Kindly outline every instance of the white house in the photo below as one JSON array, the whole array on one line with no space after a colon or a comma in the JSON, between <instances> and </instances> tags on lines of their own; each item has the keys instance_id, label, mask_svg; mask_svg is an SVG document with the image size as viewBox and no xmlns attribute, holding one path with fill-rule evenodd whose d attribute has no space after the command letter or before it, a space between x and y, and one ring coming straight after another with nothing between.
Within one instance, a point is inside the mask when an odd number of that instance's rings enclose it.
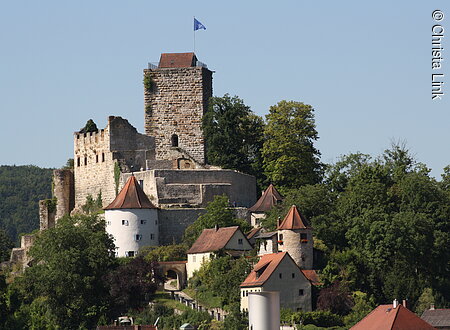
<instances>
[{"instance_id":1,"label":"white house","mask_svg":"<svg viewBox=\"0 0 450 330\"><path fill-rule=\"evenodd\" d=\"M232 255L240 255L252 249L251 245L244 234L241 231L238 226L231 227L204 229L201 234L192 246L187 252L188 256L188 260L186 266L188 279L192 277L194 272L198 270L204 262L210 260L212 254L220 250L224 250Z\"/></svg>"},{"instance_id":2,"label":"white house","mask_svg":"<svg viewBox=\"0 0 450 330\"><path fill-rule=\"evenodd\" d=\"M157 208L153 205L145 194L133 175L128 180L123 188L111 204L105 208L106 232L114 237L116 248L116 256L121 257L134 257L142 246L159 246L158 214Z\"/></svg>"},{"instance_id":3,"label":"white house","mask_svg":"<svg viewBox=\"0 0 450 330\"><path fill-rule=\"evenodd\" d=\"M294 311L312 311L311 281L307 278L313 274L305 274L290 256L287 252L279 252L281 253L267 254L263 255L251 272L240 286L241 296L241 311L248 312L248 295L254 292L277 291L280 293L280 307L290 309Z\"/></svg>"}]
</instances>

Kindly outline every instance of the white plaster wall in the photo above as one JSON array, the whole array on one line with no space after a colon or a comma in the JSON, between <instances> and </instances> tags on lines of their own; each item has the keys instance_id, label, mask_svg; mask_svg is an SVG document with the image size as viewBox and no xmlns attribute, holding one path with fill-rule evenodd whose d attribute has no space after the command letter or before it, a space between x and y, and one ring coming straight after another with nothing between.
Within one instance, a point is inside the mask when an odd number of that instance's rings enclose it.
<instances>
[{"instance_id":1,"label":"white plaster wall","mask_svg":"<svg viewBox=\"0 0 450 330\"><path fill-rule=\"evenodd\" d=\"M207 252L205 253L188 254L188 260L186 265L187 275L187 279L190 279L193 275L194 272L200 269L201 265L205 262L209 261L211 257L212 252Z\"/></svg>"},{"instance_id":2,"label":"white plaster wall","mask_svg":"<svg viewBox=\"0 0 450 330\"><path fill-rule=\"evenodd\" d=\"M252 246L250 245L245 237L240 230L237 230L228 242L225 247L225 249L234 250L251 250ZM239 239L242 239L242 244L239 244Z\"/></svg>"},{"instance_id":3,"label":"white plaster wall","mask_svg":"<svg viewBox=\"0 0 450 330\"><path fill-rule=\"evenodd\" d=\"M125 257L127 251L133 251L136 253L144 246L159 246L158 214L156 209L119 209L115 210L105 210L106 231L114 237L114 242L116 246L117 257ZM128 220L128 225L123 225L121 220ZM135 240L136 235L142 235L141 240ZM141 224L141 220L145 220L145 224Z\"/></svg>"},{"instance_id":4,"label":"white plaster wall","mask_svg":"<svg viewBox=\"0 0 450 330\"><path fill-rule=\"evenodd\" d=\"M268 280L263 284L263 291L280 291L280 302L281 308L288 308L296 312L299 307L304 311L312 311L311 298L311 285L309 281L295 264L293 260L287 257L285 257L278 266L276 270L272 273ZM299 295L299 290L303 288L303 295ZM294 277L291 276L294 272ZM282 274L280 279L280 273Z\"/></svg>"},{"instance_id":5,"label":"white plaster wall","mask_svg":"<svg viewBox=\"0 0 450 330\"><path fill-rule=\"evenodd\" d=\"M259 227L262 219L265 219L266 216L264 212L252 212L251 215L251 223L252 227Z\"/></svg>"},{"instance_id":6,"label":"white plaster wall","mask_svg":"<svg viewBox=\"0 0 450 330\"><path fill-rule=\"evenodd\" d=\"M276 253L277 251L276 244L277 235L276 235L273 237L265 239L261 239L261 242L259 247L258 256L263 256L261 255Z\"/></svg>"},{"instance_id":7,"label":"white plaster wall","mask_svg":"<svg viewBox=\"0 0 450 330\"><path fill-rule=\"evenodd\" d=\"M241 299L240 310L243 312L248 312L248 295L251 293L256 292L260 292L262 291L262 287L254 287L250 288L241 288Z\"/></svg>"}]
</instances>

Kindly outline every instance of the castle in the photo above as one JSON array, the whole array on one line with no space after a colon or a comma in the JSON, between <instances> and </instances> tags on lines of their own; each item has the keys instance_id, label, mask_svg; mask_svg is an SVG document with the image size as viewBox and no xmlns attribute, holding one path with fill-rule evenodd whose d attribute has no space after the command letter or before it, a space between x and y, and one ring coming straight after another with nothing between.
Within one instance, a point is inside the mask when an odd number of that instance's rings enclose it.
<instances>
[{"instance_id":1,"label":"castle","mask_svg":"<svg viewBox=\"0 0 450 330\"><path fill-rule=\"evenodd\" d=\"M198 61L195 53L162 53L158 65L150 64L144 71L144 112L145 134L139 133L127 120L117 116L110 116L104 129L93 131L80 130L74 133L74 169L55 169L53 179L53 193L57 205L44 201L39 202L40 230L54 226L58 219L65 215L80 212L88 197L100 197L104 208L113 201L130 176L134 175L145 193L158 210L159 226L159 244L164 245L179 241L187 227L204 211L204 207L217 195L225 194L234 205L237 216L247 218L247 209L256 202L256 179L252 176L232 170L227 170L208 165L206 157L206 146L202 131L202 118L208 107L208 101L212 94L212 71L204 64ZM24 260L29 243L23 248L16 249L16 258Z\"/></svg>"}]
</instances>

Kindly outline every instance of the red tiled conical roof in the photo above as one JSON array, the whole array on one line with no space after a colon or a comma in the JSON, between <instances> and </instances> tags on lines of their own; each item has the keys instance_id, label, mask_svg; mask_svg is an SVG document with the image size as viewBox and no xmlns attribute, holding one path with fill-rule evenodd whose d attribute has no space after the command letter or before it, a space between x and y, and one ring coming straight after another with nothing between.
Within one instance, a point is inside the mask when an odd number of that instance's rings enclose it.
<instances>
[{"instance_id":1,"label":"red tiled conical roof","mask_svg":"<svg viewBox=\"0 0 450 330\"><path fill-rule=\"evenodd\" d=\"M278 227L278 230L282 229L286 230L303 229L307 229L311 228L308 222L305 217L302 216L295 205L294 206L293 204L288 213L284 219Z\"/></svg>"},{"instance_id":2,"label":"red tiled conical roof","mask_svg":"<svg viewBox=\"0 0 450 330\"><path fill-rule=\"evenodd\" d=\"M150 201L138 183L133 174L127 181L123 188L113 201L104 210L119 209L154 209L156 208Z\"/></svg>"},{"instance_id":3,"label":"red tiled conical roof","mask_svg":"<svg viewBox=\"0 0 450 330\"><path fill-rule=\"evenodd\" d=\"M268 188L265 190L263 194L259 199L249 210L249 211L254 212L264 212L268 211L275 205L283 200L283 198L281 195L271 183Z\"/></svg>"}]
</instances>

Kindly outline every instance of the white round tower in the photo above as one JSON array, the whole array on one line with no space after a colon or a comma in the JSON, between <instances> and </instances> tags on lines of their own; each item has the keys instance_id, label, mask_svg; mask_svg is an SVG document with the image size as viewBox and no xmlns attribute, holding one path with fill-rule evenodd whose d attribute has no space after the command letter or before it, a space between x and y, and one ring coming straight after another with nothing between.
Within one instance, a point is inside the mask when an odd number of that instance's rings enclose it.
<instances>
[{"instance_id":1,"label":"white round tower","mask_svg":"<svg viewBox=\"0 0 450 330\"><path fill-rule=\"evenodd\" d=\"M159 246L159 224L157 208L152 204L138 183L135 177L131 176L126 183L124 187L117 196L112 203L108 205L105 209L106 231L113 236L116 247L116 257L131 257L136 256L140 248L144 246Z\"/></svg>"},{"instance_id":2,"label":"white round tower","mask_svg":"<svg viewBox=\"0 0 450 330\"><path fill-rule=\"evenodd\" d=\"M284 219L278 226L278 251L283 252L287 252L301 269L309 270L313 269L313 240L312 229L308 222L299 212L296 206L293 205Z\"/></svg>"}]
</instances>

